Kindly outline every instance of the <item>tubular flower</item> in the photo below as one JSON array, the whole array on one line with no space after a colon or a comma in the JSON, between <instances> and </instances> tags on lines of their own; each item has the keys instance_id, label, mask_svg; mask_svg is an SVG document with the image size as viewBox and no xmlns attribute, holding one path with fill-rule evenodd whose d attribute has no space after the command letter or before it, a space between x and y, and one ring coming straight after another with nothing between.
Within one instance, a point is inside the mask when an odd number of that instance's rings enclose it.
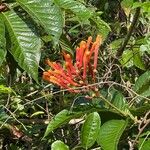
<instances>
[{"instance_id":1,"label":"tubular flower","mask_svg":"<svg viewBox=\"0 0 150 150\"><path fill-rule=\"evenodd\" d=\"M49 67L50 65L50 70L44 71L43 74L43 79L47 81L55 84L59 86L64 89L66 89L71 92L77 93L82 92L86 92L90 89L96 92L97 92L97 88L95 87L86 87L86 86L94 81L95 81L95 75L97 67L98 55L98 51L100 46L102 42L102 39L100 35L98 35L95 42L92 42L92 37L90 36L87 41L81 41L79 45L80 46L76 48L76 58L74 63L73 64L73 60L70 54L69 54L64 51L63 52L64 59L65 63L64 62L65 65L63 66L59 63L55 62L51 62L48 58L46 61L46 63ZM78 88L78 90L73 89L75 88ZM91 81L88 80L91 79ZM84 88L79 88L82 87Z\"/></svg>"}]
</instances>

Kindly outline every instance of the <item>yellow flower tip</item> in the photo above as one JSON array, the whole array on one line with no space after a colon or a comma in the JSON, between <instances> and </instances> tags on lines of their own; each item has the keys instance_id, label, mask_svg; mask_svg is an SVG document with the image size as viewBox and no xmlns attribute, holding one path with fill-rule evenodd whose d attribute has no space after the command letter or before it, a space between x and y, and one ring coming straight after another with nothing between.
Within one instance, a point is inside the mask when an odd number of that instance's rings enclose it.
<instances>
[{"instance_id":1,"label":"yellow flower tip","mask_svg":"<svg viewBox=\"0 0 150 150\"><path fill-rule=\"evenodd\" d=\"M87 45L86 44L86 42L85 41L81 41L80 43L80 47Z\"/></svg>"},{"instance_id":2,"label":"yellow flower tip","mask_svg":"<svg viewBox=\"0 0 150 150\"><path fill-rule=\"evenodd\" d=\"M97 92L99 91L98 88L95 88L94 91Z\"/></svg>"},{"instance_id":3,"label":"yellow flower tip","mask_svg":"<svg viewBox=\"0 0 150 150\"><path fill-rule=\"evenodd\" d=\"M70 54L66 54L66 58L70 59L71 58Z\"/></svg>"},{"instance_id":4,"label":"yellow flower tip","mask_svg":"<svg viewBox=\"0 0 150 150\"><path fill-rule=\"evenodd\" d=\"M96 97L96 94L94 92L92 95L92 98Z\"/></svg>"},{"instance_id":5,"label":"yellow flower tip","mask_svg":"<svg viewBox=\"0 0 150 150\"><path fill-rule=\"evenodd\" d=\"M83 40L79 43L81 44L85 44L87 42Z\"/></svg>"},{"instance_id":6,"label":"yellow flower tip","mask_svg":"<svg viewBox=\"0 0 150 150\"><path fill-rule=\"evenodd\" d=\"M54 66L55 65L58 64L56 62L52 62Z\"/></svg>"},{"instance_id":7,"label":"yellow flower tip","mask_svg":"<svg viewBox=\"0 0 150 150\"><path fill-rule=\"evenodd\" d=\"M102 36L101 35L97 35L96 39L96 43L101 43L102 39Z\"/></svg>"},{"instance_id":8,"label":"yellow flower tip","mask_svg":"<svg viewBox=\"0 0 150 150\"><path fill-rule=\"evenodd\" d=\"M83 85L81 84L83 84L85 83L81 80L80 79L79 84Z\"/></svg>"},{"instance_id":9,"label":"yellow flower tip","mask_svg":"<svg viewBox=\"0 0 150 150\"><path fill-rule=\"evenodd\" d=\"M90 41L92 41L92 36L89 36L88 39Z\"/></svg>"},{"instance_id":10,"label":"yellow flower tip","mask_svg":"<svg viewBox=\"0 0 150 150\"><path fill-rule=\"evenodd\" d=\"M46 71L44 71L43 74L43 76L48 76L50 74Z\"/></svg>"},{"instance_id":11,"label":"yellow flower tip","mask_svg":"<svg viewBox=\"0 0 150 150\"><path fill-rule=\"evenodd\" d=\"M92 71L95 73L99 72L95 69Z\"/></svg>"},{"instance_id":12,"label":"yellow flower tip","mask_svg":"<svg viewBox=\"0 0 150 150\"><path fill-rule=\"evenodd\" d=\"M69 83L67 84L68 88L71 84Z\"/></svg>"}]
</instances>

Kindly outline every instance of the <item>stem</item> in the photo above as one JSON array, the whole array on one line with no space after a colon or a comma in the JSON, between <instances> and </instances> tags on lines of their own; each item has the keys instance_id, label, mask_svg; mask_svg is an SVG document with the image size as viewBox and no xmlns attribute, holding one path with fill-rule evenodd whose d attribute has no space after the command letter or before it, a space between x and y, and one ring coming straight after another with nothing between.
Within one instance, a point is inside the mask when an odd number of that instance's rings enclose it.
<instances>
[{"instance_id":1,"label":"stem","mask_svg":"<svg viewBox=\"0 0 150 150\"><path fill-rule=\"evenodd\" d=\"M139 6L136 10L136 11L133 18L133 22L132 22L130 27L129 30L129 31L122 45L117 51L116 58L120 58L118 57L122 56L123 52L126 47L127 43L128 45L128 41L129 41L131 36L136 24L140 14L140 9Z\"/></svg>"},{"instance_id":2,"label":"stem","mask_svg":"<svg viewBox=\"0 0 150 150\"><path fill-rule=\"evenodd\" d=\"M101 98L109 105L120 113L124 116L126 117L128 115L122 111L112 104L106 99L102 96L99 97ZM131 117L130 118L133 120Z\"/></svg>"},{"instance_id":3,"label":"stem","mask_svg":"<svg viewBox=\"0 0 150 150\"><path fill-rule=\"evenodd\" d=\"M105 102L117 111L121 114L126 117L129 116L131 120L134 120L132 121L137 122L137 119L129 112L126 113L122 111L115 106L101 95L100 98L102 98L104 102Z\"/></svg>"}]
</instances>

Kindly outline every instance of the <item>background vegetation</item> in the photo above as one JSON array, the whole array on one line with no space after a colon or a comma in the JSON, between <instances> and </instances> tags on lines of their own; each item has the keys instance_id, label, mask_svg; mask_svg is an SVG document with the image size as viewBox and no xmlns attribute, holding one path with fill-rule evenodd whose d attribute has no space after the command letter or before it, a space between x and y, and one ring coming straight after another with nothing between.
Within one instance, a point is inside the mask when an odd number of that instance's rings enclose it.
<instances>
[{"instance_id":1,"label":"background vegetation","mask_svg":"<svg viewBox=\"0 0 150 150\"><path fill-rule=\"evenodd\" d=\"M140 1L136 0L0 0L0 143L1 149L15 150L24 149L50 149L54 150L83 149L95 149L114 150L131 149L148 150L150 146L150 133L149 129L150 119L149 120L150 112L150 39L150 2L147 0ZM74 57L76 48L82 40L86 40L90 35L95 39L98 34L102 36L103 42L99 50L97 73L97 82L90 84L94 84L99 87L100 96L87 99L87 95L92 96L92 91L76 94L68 92L67 89L63 89L53 84L43 81L42 77L43 71L48 68L45 64L45 59L49 58L50 60L63 62L62 49L68 52Z\"/></svg>"}]
</instances>

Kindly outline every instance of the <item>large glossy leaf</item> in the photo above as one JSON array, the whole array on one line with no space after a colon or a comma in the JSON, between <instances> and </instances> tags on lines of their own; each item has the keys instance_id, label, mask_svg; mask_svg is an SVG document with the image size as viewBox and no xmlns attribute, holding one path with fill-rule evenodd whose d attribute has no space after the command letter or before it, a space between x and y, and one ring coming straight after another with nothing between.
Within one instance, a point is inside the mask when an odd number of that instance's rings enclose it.
<instances>
[{"instance_id":1,"label":"large glossy leaf","mask_svg":"<svg viewBox=\"0 0 150 150\"><path fill-rule=\"evenodd\" d=\"M92 112L94 113L90 113L87 117L82 127L81 134L81 141L82 147L84 147L86 149L90 148L95 142L97 139L101 123L100 117L98 113L96 112Z\"/></svg>"},{"instance_id":2,"label":"large glossy leaf","mask_svg":"<svg viewBox=\"0 0 150 150\"><path fill-rule=\"evenodd\" d=\"M51 2L53 1L49 0L17 0L17 1L24 10L39 24L47 31L47 33L53 36L53 40L55 44L57 43L59 39L61 34L62 34L63 22L63 14L59 7L58 7Z\"/></svg>"},{"instance_id":3,"label":"large glossy leaf","mask_svg":"<svg viewBox=\"0 0 150 150\"><path fill-rule=\"evenodd\" d=\"M9 50L10 52L18 63L21 68L22 68L29 74L33 77L33 79L37 81L38 79L38 66L40 58L40 53L41 41L39 37L33 32L33 28L31 29L20 17L17 13L12 10L4 13L2 13L6 25L8 32L8 34L7 39L8 37L10 41Z\"/></svg>"},{"instance_id":4,"label":"large glossy leaf","mask_svg":"<svg viewBox=\"0 0 150 150\"><path fill-rule=\"evenodd\" d=\"M0 24L0 67L2 63L5 58L6 52L6 47L5 49L6 45L5 34L5 26L3 21L2 18L1 13L0 16L0 21L1 19Z\"/></svg>"},{"instance_id":5,"label":"large glossy leaf","mask_svg":"<svg viewBox=\"0 0 150 150\"><path fill-rule=\"evenodd\" d=\"M100 146L105 150L117 150L117 145L122 134L127 124L127 122L123 120L111 120L109 121L108 121L101 126L99 134L97 141Z\"/></svg>"},{"instance_id":6,"label":"large glossy leaf","mask_svg":"<svg viewBox=\"0 0 150 150\"><path fill-rule=\"evenodd\" d=\"M60 7L64 9L67 9L71 11L77 15L81 20L85 20L90 18L91 16L91 12L81 3L77 1L73 0L54 0L54 4L55 3Z\"/></svg>"},{"instance_id":7,"label":"large glossy leaf","mask_svg":"<svg viewBox=\"0 0 150 150\"><path fill-rule=\"evenodd\" d=\"M134 87L133 87L135 91L139 94L141 94L141 95L146 97L150 96L150 71L148 71L146 72L139 77L136 82Z\"/></svg>"},{"instance_id":8,"label":"large glossy leaf","mask_svg":"<svg viewBox=\"0 0 150 150\"><path fill-rule=\"evenodd\" d=\"M65 109L63 110L56 115L50 122L47 127L46 131L44 135L44 138L49 135L52 131L64 124L67 123L69 123L67 122L74 118L79 117L82 113L83 112L74 113L69 111Z\"/></svg>"},{"instance_id":9,"label":"large glossy leaf","mask_svg":"<svg viewBox=\"0 0 150 150\"><path fill-rule=\"evenodd\" d=\"M62 142L63 141L58 140L56 141L53 143L52 142L51 149L54 150L69 150L69 147Z\"/></svg>"}]
</instances>

